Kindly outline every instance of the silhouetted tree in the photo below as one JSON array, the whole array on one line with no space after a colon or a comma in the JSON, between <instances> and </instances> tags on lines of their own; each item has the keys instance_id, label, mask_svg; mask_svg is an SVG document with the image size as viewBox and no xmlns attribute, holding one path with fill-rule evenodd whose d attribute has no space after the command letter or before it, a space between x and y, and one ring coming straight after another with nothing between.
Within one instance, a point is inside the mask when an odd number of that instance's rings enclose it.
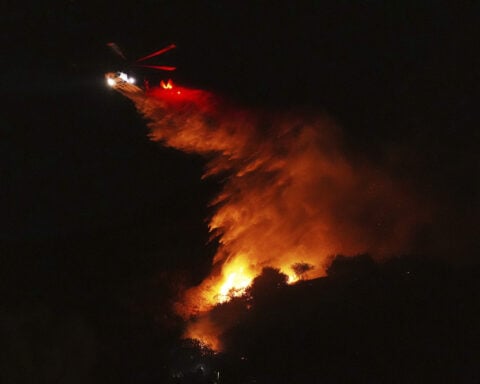
<instances>
[{"instance_id":1,"label":"silhouetted tree","mask_svg":"<svg viewBox=\"0 0 480 384\"><path fill-rule=\"evenodd\" d=\"M292 268L298 278L303 280L306 276L307 272L313 269L315 267L314 266L308 263L304 262L299 262L292 265Z\"/></svg>"},{"instance_id":2,"label":"silhouetted tree","mask_svg":"<svg viewBox=\"0 0 480 384\"><path fill-rule=\"evenodd\" d=\"M265 267L267 268L263 268L262 273L254 279L252 284L247 293L251 296L254 301L258 302L273 296L277 290L281 288L286 286L288 278L285 274L281 273L279 269L274 268L270 267Z\"/></svg>"}]
</instances>

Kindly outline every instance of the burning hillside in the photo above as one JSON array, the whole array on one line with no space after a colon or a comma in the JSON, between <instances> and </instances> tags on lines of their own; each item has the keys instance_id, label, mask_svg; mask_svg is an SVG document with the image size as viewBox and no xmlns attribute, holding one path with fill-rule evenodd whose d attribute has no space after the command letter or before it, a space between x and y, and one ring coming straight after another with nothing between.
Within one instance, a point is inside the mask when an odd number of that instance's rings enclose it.
<instances>
[{"instance_id":1,"label":"burning hillside","mask_svg":"<svg viewBox=\"0 0 480 384\"><path fill-rule=\"evenodd\" d=\"M175 309L185 318L207 312L214 306L242 294L264 267L276 268L286 275L290 284L300 279L324 276L332 255L342 254L352 255L367 252L381 258L394 253L407 252L419 228L428 218L427 210L421 207L408 187L396 181L382 170L348 155L342 146L340 130L330 118L324 115L285 113L272 114L250 111L232 106L207 92L176 87L161 87L143 95L126 94L148 121L152 140L188 153L203 155L208 160L204 176L216 175L222 178L222 189L212 202L213 213L208 223L211 234L219 243L213 262L211 274L199 285L188 290Z\"/></svg>"}]
</instances>

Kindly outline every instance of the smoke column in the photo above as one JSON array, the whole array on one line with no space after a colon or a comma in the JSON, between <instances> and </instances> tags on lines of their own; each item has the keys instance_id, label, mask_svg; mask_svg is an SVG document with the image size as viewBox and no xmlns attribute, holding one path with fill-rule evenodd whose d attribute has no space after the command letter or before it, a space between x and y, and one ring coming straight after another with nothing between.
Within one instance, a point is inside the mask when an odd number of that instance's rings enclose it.
<instances>
[{"instance_id":1,"label":"smoke column","mask_svg":"<svg viewBox=\"0 0 480 384\"><path fill-rule=\"evenodd\" d=\"M367 252L377 257L408 252L418 230L428 219L427 208L422 208L408 187L397 182L384 171L364 161L353 160L342 146L340 130L328 116L303 113L271 113L248 110L233 106L206 92L175 87L170 90L156 89L146 95L129 95L142 115L148 120L152 140L188 153L203 155L208 161L204 176L219 175L224 179L221 190L212 203L214 212L208 224L212 236L218 239L219 246L213 261L212 272L201 284L188 290L175 309L185 317L207 312L217 303L226 301L233 295L240 295L265 266L279 268L293 283L300 278L312 278L323 276L332 256L337 254L352 255ZM294 266L299 263L309 266L302 276ZM200 332L198 321L191 336Z\"/></svg>"}]
</instances>

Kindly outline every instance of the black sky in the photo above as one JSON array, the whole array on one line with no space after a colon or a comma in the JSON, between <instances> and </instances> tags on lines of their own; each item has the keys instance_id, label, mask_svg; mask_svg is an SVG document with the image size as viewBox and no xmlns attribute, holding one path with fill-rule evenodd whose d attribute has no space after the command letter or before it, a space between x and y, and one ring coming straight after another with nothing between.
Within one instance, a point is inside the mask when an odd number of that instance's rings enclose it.
<instances>
[{"instance_id":1,"label":"black sky","mask_svg":"<svg viewBox=\"0 0 480 384\"><path fill-rule=\"evenodd\" d=\"M126 355L133 360L129 372L146 363L127 354L131 347L143 348L146 356L161 348L144 340L163 340L177 336L168 314L162 313L175 289L159 277L166 271L178 273L187 283L198 282L208 269L212 248L205 246L207 205L217 188L213 181L200 182L203 161L148 142L146 126L129 101L104 86L104 72L116 70L119 63L105 45L114 40L130 58L139 57L174 41L178 48L163 58L179 68L172 76L177 83L212 91L244 105L279 110L302 108L330 112L343 127L348 147L415 185L421 195L430 197L439 207L434 235L439 238L437 250L449 259L476 261L478 250L478 108L475 97L479 83L478 26L480 8L477 2L406 2L385 4L377 1L337 2L256 2L160 1L87 3L73 0L61 2L8 3L1 13L2 110L0 132L0 232L2 287L2 333L13 324L38 323L38 333L53 332L52 340L60 340L55 326L60 323L74 346L78 334L86 355L95 350L94 364L85 357L78 358L78 371L94 365L97 377L108 376ZM169 336L152 337L155 320L173 332ZM29 360L33 352L25 351L16 361ZM28 331L18 331L17 340L26 340ZM26 342L40 349L42 339ZM15 364L10 364L9 377L15 377Z\"/></svg>"}]
</instances>

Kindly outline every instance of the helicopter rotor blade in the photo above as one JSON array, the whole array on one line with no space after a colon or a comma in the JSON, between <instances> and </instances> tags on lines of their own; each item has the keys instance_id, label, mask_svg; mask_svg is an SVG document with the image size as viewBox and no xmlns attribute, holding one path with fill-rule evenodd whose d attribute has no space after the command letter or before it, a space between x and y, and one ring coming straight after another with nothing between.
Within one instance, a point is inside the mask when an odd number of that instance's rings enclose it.
<instances>
[{"instance_id":1,"label":"helicopter rotor blade","mask_svg":"<svg viewBox=\"0 0 480 384\"><path fill-rule=\"evenodd\" d=\"M113 42L108 42L107 45L113 52L119 56L124 60L127 60L125 56L117 44Z\"/></svg>"},{"instance_id":2,"label":"helicopter rotor blade","mask_svg":"<svg viewBox=\"0 0 480 384\"><path fill-rule=\"evenodd\" d=\"M148 65L137 65L141 67L154 69L159 70L169 71L173 71L177 68L173 66L166 66Z\"/></svg>"},{"instance_id":3,"label":"helicopter rotor blade","mask_svg":"<svg viewBox=\"0 0 480 384\"><path fill-rule=\"evenodd\" d=\"M141 58L135 61L138 62L143 61L148 59L162 54L175 48L176 48L176 45L174 44L170 44L170 45L162 49L151 54Z\"/></svg>"}]
</instances>

